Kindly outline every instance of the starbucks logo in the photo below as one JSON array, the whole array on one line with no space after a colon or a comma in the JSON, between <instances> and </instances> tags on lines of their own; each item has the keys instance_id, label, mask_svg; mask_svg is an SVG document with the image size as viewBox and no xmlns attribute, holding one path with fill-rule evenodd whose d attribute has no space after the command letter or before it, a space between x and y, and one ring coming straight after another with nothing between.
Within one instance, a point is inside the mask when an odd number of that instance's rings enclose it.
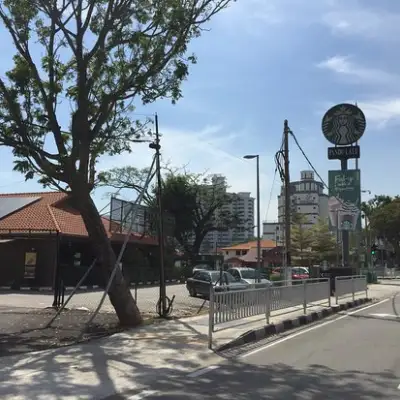
<instances>
[{"instance_id":1,"label":"starbucks logo","mask_svg":"<svg viewBox=\"0 0 400 400\"><path fill-rule=\"evenodd\" d=\"M366 120L364 114L357 106L349 104L339 104L327 111L322 120L322 131L327 140L336 145L349 145L358 141L364 133L366 126Z\"/></svg>"}]
</instances>

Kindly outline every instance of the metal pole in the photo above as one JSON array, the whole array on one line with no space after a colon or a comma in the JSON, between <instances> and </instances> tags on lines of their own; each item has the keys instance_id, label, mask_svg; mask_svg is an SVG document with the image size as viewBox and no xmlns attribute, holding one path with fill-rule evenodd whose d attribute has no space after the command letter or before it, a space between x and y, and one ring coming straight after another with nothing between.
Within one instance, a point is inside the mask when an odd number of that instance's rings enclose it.
<instances>
[{"instance_id":1,"label":"metal pole","mask_svg":"<svg viewBox=\"0 0 400 400\"><path fill-rule=\"evenodd\" d=\"M156 137L155 141L156 159L157 192L157 201L159 217L158 232L158 237L160 257L160 306L161 316L165 317L167 313L166 308L166 289L165 276L164 253L164 220L162 204L162 182L160 160L161 155L160 152L160 142L159 133L158 116L156 113L155 118L155 131Z\"/></svg>"},{"instance_id":2,"label":"metal pole","mask_svg":"<svg viewBox=\"0 0 400 400\"><path fill-rule=\"evenodd\" d=\"M289 131L288 122L286 119L284 122L284 172L285 194L285 254L286 252L285 278L286 282L290 278L289 273L290 275L291 257L290 251L291 245L291 210L290 199L291 195L290 190L290 184L289 161Z\"/></svg>"},{"instance_id":3,"label":"metal pole","mask_svg":"<svg viewBox=\"0 0 400 400\"><path fill-rule=\"evenodd\" d=\"M342 235L342 251L343 257L342 261L343 267L348 267L349 263L349 231L347 230L343 230L341 231ZM348 160L346 159L342 159L341 162L341 170L343 171L347 171L348 167Z\"/></svg>"},{"instance_id":4,"label":"metal pole","mask_svg":"<svg viewBox=\"0 0 400 400\"><path fill-rule=\"evenodd\" d=\"M340 259L340 252L339 248L340 242L340 236L339 225L338 227L339 220L338 216L339 212L340 211L336 210L336 267L339 267Z\"/></svg>"},{"instance_id":5,"label":"metal pole","mask_svg":"<svg viewBox=\"0 0 400 400\"><path fill-rule=\"evenodd\" d=\"M257 182L257 264L258 282L260 282L261 274L261 234L260 223L261 225L260 218L261 218L260 213L260 184L259 163L259 155L257 155L256 160L257 178L256 176Z\"/></svg>"},{"instance_id":6,"label":"metal pole","mask_svg":"<svg viewBox=\"0 0 400 400\"><path fill-rule=\"evenodd\" d=\"M52 307L57 308L60 306L59 301L59 294L61 289L60 286L60 259L59 255L60 249L60 244L59 233L57 230L56 239L56 261L54 283L54 295Z\"/></svg>"}]
</instances>

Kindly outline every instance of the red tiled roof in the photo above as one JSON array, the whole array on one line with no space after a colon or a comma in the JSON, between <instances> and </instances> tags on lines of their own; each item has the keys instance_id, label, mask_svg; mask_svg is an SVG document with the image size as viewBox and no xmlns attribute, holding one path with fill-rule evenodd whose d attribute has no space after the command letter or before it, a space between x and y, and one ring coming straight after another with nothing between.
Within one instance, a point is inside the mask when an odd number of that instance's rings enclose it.
<instances>
[{"instance_id":1,"label":"red tiled roof","mask_svg":"<svg viewBox=\"0 0 400 400\"><path fill-rule=\"evenodd\" d=\"M68 194L60 192L40 192L36 193L16 193L0 194L0 198L29 197L38 197L40 199L12 213L0 218L0 233L6 231L15 231L19 232L28 231L52 231L71 236L89 237L86 228L80 213L67 204ZM120 233L110 232L110 220L102 216L102 220L108 235L111 240L122 241L124 236ZM132 233L131 241L139 241L145 244L157 244L156 240L150 237L142 237L142 235L136 233Z\"/></svg>"},{"instance_id":2,"label":"red tiled roof","mask_svg":"<svg viewBox=\"0 0 400 400\"><path fill-rule=\"evenodd\" d=\"M257 240L253 241L252 241L235 245L233 246L221 248L221 250L225 251L234 250L249 250L253 248L257 247ZM260 241L261 248L275 248L276 246L276 242L271 240L264 239Z\"/></svg>"}]
</instances>

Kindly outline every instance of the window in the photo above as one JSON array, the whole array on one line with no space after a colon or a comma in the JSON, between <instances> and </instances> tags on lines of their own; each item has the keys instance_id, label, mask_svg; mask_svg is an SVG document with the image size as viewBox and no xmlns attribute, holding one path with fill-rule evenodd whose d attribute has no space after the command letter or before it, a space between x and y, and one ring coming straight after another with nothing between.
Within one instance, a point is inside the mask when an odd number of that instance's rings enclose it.
<instances>
[{"instance_id":1,"label":"window","mask_svg":"<svg viewBox=\"0 0 400 400\"><path fill-rule=\"evenodd\" d=\"M241 251L240 250L236 250L236 256L240 256L241 255Z\"/></svg>"}]
</instances>

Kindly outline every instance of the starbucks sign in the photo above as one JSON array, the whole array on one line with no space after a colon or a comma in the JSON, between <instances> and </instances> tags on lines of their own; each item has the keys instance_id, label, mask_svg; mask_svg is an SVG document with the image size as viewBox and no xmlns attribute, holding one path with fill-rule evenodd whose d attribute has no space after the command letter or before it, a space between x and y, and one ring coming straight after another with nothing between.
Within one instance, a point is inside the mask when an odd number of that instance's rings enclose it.
<instances>
[{"instance_id":1,"label":"starbucks sign","mask_svg":"<svg viewBox=\"0 0 400 400\"><path fill-rule=\"evenodd\" d=\"M326 112L322 120L322 130L326 139L335 145L349 145L358 141L362 136L366 128L366 121L364 113L356 106L351 104L347 104L339 104L333 107Z\"/></svg>"}]
</instances>

